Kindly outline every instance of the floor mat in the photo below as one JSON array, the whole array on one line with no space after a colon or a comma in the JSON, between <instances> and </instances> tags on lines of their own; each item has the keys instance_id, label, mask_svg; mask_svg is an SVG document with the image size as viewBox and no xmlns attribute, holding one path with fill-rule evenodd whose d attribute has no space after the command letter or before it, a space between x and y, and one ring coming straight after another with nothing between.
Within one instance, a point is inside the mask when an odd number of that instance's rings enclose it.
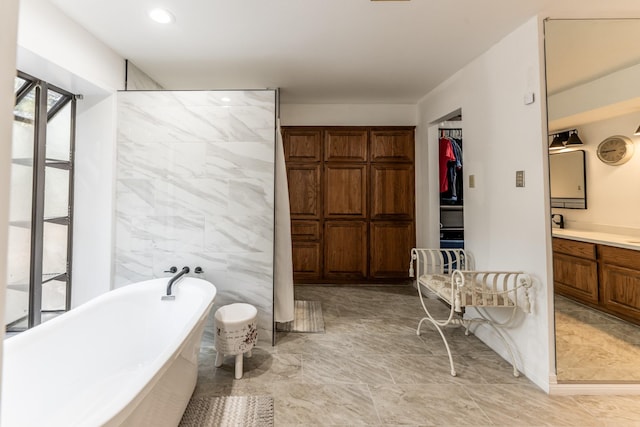
<instances>
[{"instance_id":1,"label":"floor mat","mask_svg":"<svg viewBox=\"0 0 640 427\"><path fill-rule=\"evenodd\" d=\"M320 301L312 301L294 300L294 320L290 322L277 323L276 330L282 332L324 333L325 331L324 320Z\"/></svg>"},{"instance_id":2,"label":"floor mat","mask_svg":"<svg viewBox=\"0 0 640 427\"><path fill-rule=\"evenodd\" d=\"M273 404L273 398L269 396L221 396L217 397L199 397L191 399L186 409L179 426L183 427L236 426L255 426L264 427L273 426L274 421Z\"/></svg>"}]
</instances>

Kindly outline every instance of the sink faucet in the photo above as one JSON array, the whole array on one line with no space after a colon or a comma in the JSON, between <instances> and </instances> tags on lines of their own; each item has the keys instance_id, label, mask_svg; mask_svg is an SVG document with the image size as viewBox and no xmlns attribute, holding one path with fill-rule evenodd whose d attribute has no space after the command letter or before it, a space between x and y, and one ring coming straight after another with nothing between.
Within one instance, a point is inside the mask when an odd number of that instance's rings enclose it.
<instances>
[{"instance_id":1,"label":"sink faucet","mask_svg":"<svg viewBox=\"0 0 640 427\"><path fill-rule=\"evenodd\" d=\"M185 266L171 278L168 282L167 287L166 294L161 297L162 300L173 300L176 298L175 297L172 293L172 287L175 282L184 275L190 272L190 268L187 266ZM174 271L170 271L174 273L176 272Z\"/></svg>"},{"instance_id":2,"label":"sink faucet","mask_svg":"<svg viewBox=\"0 0 640 427\"><path fill-rule=\"evenodd\" d=\"M562 214L552 214L551 217L552 223L556 225L560 228L563 229L565 224L564 223L564 218Z\"/></svg>"}]
</instances>

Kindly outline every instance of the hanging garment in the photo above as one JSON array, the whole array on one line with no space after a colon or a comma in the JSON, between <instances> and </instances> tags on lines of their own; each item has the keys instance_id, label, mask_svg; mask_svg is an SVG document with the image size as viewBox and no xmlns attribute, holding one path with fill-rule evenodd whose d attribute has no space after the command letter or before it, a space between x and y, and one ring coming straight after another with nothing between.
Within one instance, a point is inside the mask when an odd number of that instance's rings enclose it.
<instances>
[{"instance_id":1,"label":"hanging garment","mask_svg":"<svg viewBox=\"0 0 640 427\"><path fill-rule=\"evenodd\" d=\"M462 166L462 140L457 138L452 138L452 144L456 158L455 166L456 172L456 180L454 185L453 183L454 189L451 193L455 193L456 200L461 201L463 198L463 189Z\"/></svg>"},{"instance_id":2,"label":"hanging garment","mask_svg":"<svg viewBox=\"0 0 640 427\"><path fill-rule=\"evenodd\" d=\"M456 160L455 155L451 141L449 138L442 137L439 141L439 171L440 189L440 193L448 192L449 188L448 167L448 162Z\"/></svg>"}]
</instances>

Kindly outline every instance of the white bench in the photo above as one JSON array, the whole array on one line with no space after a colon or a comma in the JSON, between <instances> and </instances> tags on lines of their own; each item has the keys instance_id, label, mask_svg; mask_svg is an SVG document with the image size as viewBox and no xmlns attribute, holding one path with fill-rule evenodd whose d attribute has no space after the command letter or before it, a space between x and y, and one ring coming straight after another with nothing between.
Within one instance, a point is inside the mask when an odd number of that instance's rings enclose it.
<instances>
[{"instance_id":1,"label":"white bench","mask_svg":"<svg viewBox=\"0 0 640 427\"><path fill-rule=\"evenodd\" d=\"M469 335L469 329L473 323L484 323L492 327L503 342L510 356L514 375L519 376L513 352L510 345L500 330L512 322L519 307L526 313L530 313L530 301L528 291L532 284L530 276L526 273L514 271L473 271L473 259L464 249L444 249L414 248L411 252L411 259L409 273L411 277L416 277L416 284L422 305L427 316L420 320L416 333L420 336L420 329L424 321L429 321L435 326L443 340L448 354L452 376L456 375L451 353L447 340L441 328L450 325L460 325L465 327L465 334ZM430 312L423 295L424 290L435 295L451 308L447 319L435 319ZM498 322L485 313L487 308L508 309L512 312L507 320ZM468 306L476 309L478 317L465 317L465 310Z\"/></svg>"}]
</instances>

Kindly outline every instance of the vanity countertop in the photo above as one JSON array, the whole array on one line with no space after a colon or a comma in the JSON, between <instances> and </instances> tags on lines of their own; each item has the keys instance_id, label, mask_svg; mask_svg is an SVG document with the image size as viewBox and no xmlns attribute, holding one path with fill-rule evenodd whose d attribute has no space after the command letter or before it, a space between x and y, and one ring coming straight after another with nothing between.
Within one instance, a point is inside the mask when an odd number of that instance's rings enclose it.
<instances>
[{"instance_id":1,"label":"vanity countertop","mask_svg":"<svg viewBox=\"0 0 640 427\"><path fill-rule=\"evenodd\" d=\"M552 236L555 237L564 238L572 240L588 242L607 245L617 247L636 250L640 250L640 237L595 231L580 230L572 229L564 229L554 228L552 231Z\"/></svg>"}]
</instances>

